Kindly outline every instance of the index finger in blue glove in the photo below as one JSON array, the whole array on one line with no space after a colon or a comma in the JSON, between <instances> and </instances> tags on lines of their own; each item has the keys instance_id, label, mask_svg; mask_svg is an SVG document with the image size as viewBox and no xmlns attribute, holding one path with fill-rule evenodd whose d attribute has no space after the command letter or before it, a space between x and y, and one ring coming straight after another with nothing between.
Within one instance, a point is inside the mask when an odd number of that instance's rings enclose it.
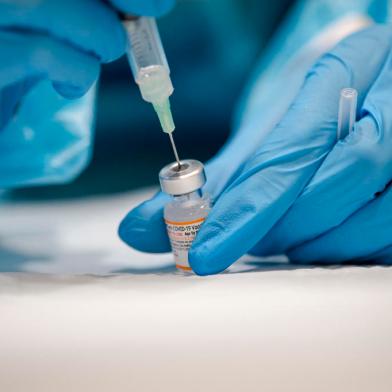
<instances>
[{"instance_id":1,"label":"index finger in blue glove","mask_svg":"<svg viewBox=\"0 0 392 392\"><path fill-rule=\"evenodd\" d=\"M175 0L110 0L113 5L117 8L124 12L136 15L152 16L157 17L161 16L169 11L175 4Z\"/></svg>"},{"instance_id":2,"label":"index finger in blue glove","mask_svg":"<svg viewBox=\"0 0 392 392\"><path fill-rule=\"evenodd\" d=\"M170 198L161 192L160 192L151 199L144 202L128 213L126 217L122 221L118 229L118 233L120 237L125 243L134 248L141 251L155 253L170 252L170 245L163 217L163 209L164 205Z\"/></svg>"},{"instance_id":3,"label":"index finger in blue glove","mask_svg":"<svg viewBox=\"0 0 392 392\"><path fill-rule=\"evenodd\" d=\"M93 53L101 62L109 62L121 56L125 49L125 33L114 9L101 1L93 0L75 0L59 1L43 0L37 1L29 0L21 2L13 2L5 0L0 0L0 29L26 29L26 35L32 30L50 35L71 44L88 53Z\"/></svg>"},{"instance_id":4,"label":"index finger in blue glove","mask_svg":"<svg viewBox=\"0 0 392 392\"><path fill-rule=\"evenodd\" d=\"M366 92L366 83L369 89L369 77L361 78L361 63L370 57L368 52L364 58L362 50L362 40L351 37L345 40L334 49L319 60L309 73L301 90L291 107L278 126L268 136L261 147L241 173L220 197L197 236L189 255L190 264L196 273L203 275L222 271L253 247L288 209L312 177L336 142L336 121L331 121L336 115L336 105L338 101L340 89L351 84L353 75L360 75L357 83L363 87L359 90ZM352 50L349 68L342 55ZM354 36L361 36L362 32Z\"/></svg>"}]
</instances>

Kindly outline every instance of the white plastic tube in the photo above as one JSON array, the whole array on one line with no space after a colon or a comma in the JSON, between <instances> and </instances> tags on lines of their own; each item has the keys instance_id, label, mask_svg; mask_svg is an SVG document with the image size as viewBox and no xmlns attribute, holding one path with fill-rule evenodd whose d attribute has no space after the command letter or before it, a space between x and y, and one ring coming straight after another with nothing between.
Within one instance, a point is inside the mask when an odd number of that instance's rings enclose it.
<instances>
[{"instance_id":1,"label":"white plastic tube","mask_svg":"<svg viewBox=\"0 0 392 392\"><path fill-rule=\"evenodd\" d=\"M170 77L170 72L157 27L154 18L142 17L125 20L123 23L128 36L128 41L127 56L135 81L138 85L143 99L148 102L153 104L154 108L158 115L163 131L169 133L173 132L175 128L171 113L169 98L174 89Z\"/></svg>"},{"instance_id":2,"label":"white plastic tube","mask_svg":"<svg viewBox=\"0 0 392 392\"><path fill-rule=\"evenodd\" d=\"M341 90L339 104L338 120L337 135L337 140L344 139L352 130L356 119L357 97L357 90L353 88L345 88Z\"/></svg>"}]
</instances>

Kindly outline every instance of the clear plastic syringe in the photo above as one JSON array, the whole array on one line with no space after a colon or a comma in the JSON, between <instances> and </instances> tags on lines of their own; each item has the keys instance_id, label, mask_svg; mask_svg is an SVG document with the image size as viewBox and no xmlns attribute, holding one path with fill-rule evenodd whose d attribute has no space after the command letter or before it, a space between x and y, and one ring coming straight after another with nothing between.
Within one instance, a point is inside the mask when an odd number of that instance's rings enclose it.
<instances>
[{"instance_id":1,"label":"clear plastic syringe","mask_svg":"<svg viewBox=\"0 0 392 392\"><path fill-rule=\"evenodd\" d=\"M147 17L129 17L125 16L123 22L128 38L127 56L135 81L139 87L143 99L152 104L158 116L163 131L169 135L175 157L180 168L180 162L172 134L175 128L170 107L170 103L169 98L173 92L173 86L170 77L170 71L160 38L155 19Z\"/></svg>"}]
</instances>

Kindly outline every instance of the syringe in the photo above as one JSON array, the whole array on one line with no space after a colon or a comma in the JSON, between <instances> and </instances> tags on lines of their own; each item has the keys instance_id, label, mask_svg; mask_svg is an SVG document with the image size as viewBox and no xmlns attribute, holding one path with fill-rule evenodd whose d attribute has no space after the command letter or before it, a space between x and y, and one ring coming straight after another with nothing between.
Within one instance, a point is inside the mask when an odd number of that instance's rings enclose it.
<instances>
[{"instance_id":1,"label":"syringe","mask_svg":"<svg viewBox=\"0 0 392 392\"><path fill-rule=\"evenodd\" d=\"M172 133L175 128L170 107L169 97L173 92L173 86L170 77L170 71L160 38L156 23L154 18L125 16L123 22L128 38L127 56L135 81L139 87L143 99L152 104L158 116L163 131L169 135L174 154L179 167L181 166L176 147L174 142Z\"/></svg>"}]
</instances>

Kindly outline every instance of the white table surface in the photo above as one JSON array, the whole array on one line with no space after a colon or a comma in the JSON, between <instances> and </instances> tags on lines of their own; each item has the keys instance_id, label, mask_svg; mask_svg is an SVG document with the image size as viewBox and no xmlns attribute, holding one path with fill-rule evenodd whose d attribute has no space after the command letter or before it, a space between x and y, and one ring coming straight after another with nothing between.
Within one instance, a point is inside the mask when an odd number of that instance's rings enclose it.
<instances>
[{"instance_id":1,"label":"white table surface","mask_svg":"<svg viewBox=\"0 0 392 392\"><path fill-rule=\"evenodd\" d=\"M392 391L392 269L384 267L305 268L290 266L281 258L262 262L245 258L227 273L209 277L183 276L176 273L170 255L145 255L131 250L118 240L116 232L118 222L128 209L146 196L146 190L136 193L91 199L44 203L20 203L0 206L0 372L0 391L57 391L329 391Z\"/></svg>"}]
</instances>

